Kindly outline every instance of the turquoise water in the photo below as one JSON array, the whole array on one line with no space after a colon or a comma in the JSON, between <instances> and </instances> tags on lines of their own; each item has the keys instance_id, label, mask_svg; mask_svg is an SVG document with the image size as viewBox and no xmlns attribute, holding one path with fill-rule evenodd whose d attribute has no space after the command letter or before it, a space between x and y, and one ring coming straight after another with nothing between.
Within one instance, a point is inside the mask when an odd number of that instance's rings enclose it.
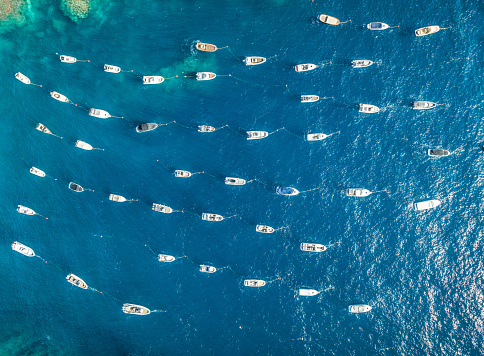
<instances>
[{"instance_id":1,"label":"turquoise water","mask_svg":"<svg viewBox=\"0 0 484 356\"><path fill-rule=\"evenodd\" d=\"M483 4L477 1L402 2L392 1L286 2L186 1L146 2L93 3L89 17L76 23L64 15L56 3L44 2L27 6L17 24L4 22L0 42L3 120L0 141L2 226L0 299L4 306L0 346L4 354L98 355L223 354L475 355L484 353L482 338L482 156L480 152L482 108ZM144 316L126 315L120 310L123 303L132 303L167 312ZM298 248L301 241L334 245L321 254L304 253ZM414 29L433 24L452 28L420 39L413 35ZM351 200L343 190L354 187L389 191ZM14 253L9 246L16 240L32 248L44 261ZM322 25L315 17L324 12L352 22L333 27ZM437 209L416 213L411 204L428 199L444 201ZM198 40L229 47L210 54L195 51L193 46ZM416 99L447 104L428 111L413 111L409 105ZM273 190L280 185L311 191L294 197L277 196ZM97 291L78 289L64 280L68 273L76 274ZM85 109L95 107L123 117L104 120L89 116ZM218 223L203 222L199 216L205 212L237 216ZM374 304L371 314L349 315L348 304ZM241 63L245 55L272 57L264 65L249 67ZM245 130L277 131L264 140L246 141ZM157 86L141 85L141 75L161 75L170 79ZM378 33L366 29L367 22L380 21L399 27ZM358 114L358 102L378 105L383 111L373 115ZM134 128L144 122L172 123L140 135ZM428 148L446 148L454 153L448 157L432 160L426 153ZM217 79L201 83L190 77L199 70L218 73ZM337 133L320 143L302 139L307 132ZM151 211L152 203L165 204L185 213L162 214ZM270 235L255 233L255 224L289 228ZM272 281L261 289L243 287L245 277ZM225 186L225 176L257 180L240 187ZM324 289L335 287L311 298L298 297L298 288ZM352 69L349 64L352 59L370 59L376 63L367 69ZM293 68L298 63L325 64L312 72L296 73ZM229 268L211 275L198 272L200 263ZM79 106L57 102L48 95L52 89L65 95ZM299 103L301 93L333 98L306 104ZM17 214L16 205L24 205L49 218ZM156 260L158 252L186 258L163 264ZM174 178L174 169L202 172L188 179ZM41 87L23 85L13 77L20 71ZM66 187L71 180L95 192L74 193ZM230 126L212 133L198 133L197 125ZM104 150L82 151L73 145L79 139ZM137 201L120 204L107 200L112 192ZM112 74L103 72L105 62L131 72ZM63 140L34 130L40 121ZM60 53L91 62L60 63ZM28 173L32 165L45 171L49 177L40 178Z\"/></svg>"}]
</instances>

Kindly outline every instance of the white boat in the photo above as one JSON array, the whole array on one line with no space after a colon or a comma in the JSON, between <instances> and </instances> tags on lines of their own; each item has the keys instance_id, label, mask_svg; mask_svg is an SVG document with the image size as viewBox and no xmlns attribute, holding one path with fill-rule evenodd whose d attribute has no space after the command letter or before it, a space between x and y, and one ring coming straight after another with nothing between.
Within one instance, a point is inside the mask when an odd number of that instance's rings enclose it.
<instances>
[{"instance_id":1,"label":"white boat","mask_svg":"<svg viewBox=\"0 0 484 356\"><path fill-rule=\"evenodd\" d=\"M433 200L424 201L422 202L414 203L414 208L419 211L421 210L425 210L437 207L438 206L442 203L441 202L440 200L435 199Z\"/></svg>"},{"instance_id":2,"label":"white boat","mask_svg":"<svg viewBox=\"0 0 484 356\"><path fill-rule=\"evenodd\" d=\"M213 273L217 271L217 268L213 267L214 266L204 265L200 265L199 271L205 273Z\"/></svg>"},{"instance_id":3,"label":"white boat","mask_svg":"<svg viewBox=\"0 0 484 356\"><path fill-rule=\"evenodd\" d=\"M52 132L44 125L40 123L38 123L36 127L36 131L37 130L44 133L48 134L52 134Z\"/></svg>"},{"instance_id":4,"label":"white boat","mask_svg":"<svg viewBox=\"0 0 484 356\"><path fill-rule=\"evenodd\" d=\"M87 150L93 150L93 147L89 144L83 141L77 140L75 146L82 149Z\"/></svg>"},{"instance_id":5,"label":"white boat","mask_svg":"<svg viewBox=\"0 0 484 356\"><path fill-rule=\"evenodd\" d=\"M22 254L28 257L34 257L35 255L34 251L31 248L16 241L11 245L12 250L13 250Z\"/></svg>"},{"instance_id":6,"label":"white boat","mask_svg":"<svg viewBox=\"0 0 484 356\"><path fill-rule=\"evenodd\" d=\"M69 103L70 101L66 96L59 93L55 91L51 91L50 94L50 96L56 100L61 101L59 102L64 102Z\"/></svg>"},{"instance_id":7,"label":"white boat","mask_svg":"<svg viewBox=\"0 0 484 356\"><path fill-rule=\"evenodd\" d=\"M104 71L106 72L113 73L117 73L121 72L121 68L116 66L105 64L104 65Z\"/></svg>"},{"instance_id":8,"label":"white boat","mask_svg":"<svg viewBox=\"0 0 484 356\"><path fill-rule=\"evenodd\" d=\"M280 186L276 188L276 192L278 195L293 196L297 195L300 193L296 188L290 187L284 187Z\"/></svg>"},{"instance_id":9,"label":"white boat","mask_svg":"<svg viewBox=\"0 0 484 356\"><path fill-rule=\"evenodd\" d=\"M17 209L17 213L18 212L22 214L29 215L36 215L36 212L33 210L27 207L20 205L18 205Z\"/></svg>"},{"instance_id":10,"label":"white boat","mask_svg":"<svg viewBox=\"0 0 484 356\"><path fill-rule=\"evenodd\" d=\"M263 225L256 225L256 231L262 233L272 233L276 230L275 229L269 226Z\"/></svg>"},{"instance_id":11,"label":"white boat","mask_svg":"<svg viewBox=\"0 0 484 356\"><path fill-rule=\"evenodd\" d=\"M261 287L266 285L266 283L264 280L250 279L246 279L248 280L244 280L244 285L248 287Z\"/></svg>"},{"instance_id":12,"label":"white boat","mask_svg":"<svg viewBox=\"0 0 484 356\"><path fill-rule=\"evenodd\" d=\"M68 186L69 189L76 192L83 192L84 190L81 186L73 182L70 182Z\"/></svg>"},{"instance_id":13,"label":"white boat","mask_svg":"<svg viewBox=\"0 0 484 356\"><path fill-rule=\"evenodd\" d=\"M216 74L212 72L197 72L196 75L196 80L201 81L211 80L215 78L216 76Z\"/></svg>"},{"instance_id":14,"label":"white boat","mask_svg":"<svg viewBox=\"0 0 484 356\"><path fill-rule=\"evenodd\" d=\"M432 157L441 157L450 155L450 153L448 150L442 149L429 149L428 151L428 155Z\"/></svg>"},{"instance_id":15,"label":"white boat","mask_svg":"<svg viewBox=\"0 0 484 356\"><path fill-rule=\"evenodd\" d=\"M168 214L173 212L173 210L172 208L165 205L164 205L153 203L152 210L159 212Z\"/></svg>"},{"instance_id":16,"label":"white boat","mask_svg":"<svg viewBox=\"0 0 484 356\"><path fill-rule=\"evenodd\" d=\"M388 24L381 22L372 22L368 24L367 27L370 30L376 30L378 31L388 29L390 26Z\"/></svg>"},{"instance_id":17,"label":"white boat","mask_svg":"<svg viewBox=\"0 0 484 356\"><path fill-rule=\"evenodd\" d=\"M124 305L123 303L122 311L127 314L143 315L147 315L150 314L151 311L147 308L142 306L126 303Z\"/></svg>"},{"instance_id":18,"label":"white boat","mask_svg":"<svg viewBox=\"0 0 484 356\"><path fill-rule=\"evenodd\" d=\"M60 55L60 58L61 62L68 63L73 63L77 62L77 59L74 57L62 55Z\"/></svg>"},{"instance_id":19,"label":"white boat","mask_svg":"<svg viewBox=\"0 0 484 356\"><path fill-rule=\"evenodd\" d=\"M368 104L359 104L359 112L364 113L378 113L380 110L380 108L374 105Z\"/></svg>"},{"instance_id":20,"label":"white boat","mask_svg":"<svg viewBox=\"0 0 484 356\"><path fill-rule=\"evenodd\" d=\"M158 124L154 123L147 123L139 125L136 128L136 132L141 133L151 131L157 128L158 126Z\"/></svg>"},{"instance_id":21,"label":"white boat","mask_svg":"<svg viewBox=\"0 0 484 356\"><path fill-rule=\"evenodd\" d=\"M247 140L262 139L268 136L269 133L266 131L247 131Z\"/></svg>"},{"instance_id":22,"label":"white boat","mask_svg":"<svg viewBox=\"0 0 484 356\"><path fill-rule=\"evenodd\" d=\"M299 72L303 72L313 70L317 68L318 66L314 64L308 63L306 64L300 64L295 66L295 71Z\"/></svg>"},{"instance_id":23,"label":"white boat","mask_svg":"<svg viewBox=\"0 0 484 356\"><path fill-rule=\"evenodd\" d=\"M368 196L373 193L372 192L366 189L360 188L350 188L346 190L346 194L347 196L356 197L364 197Z\"/></svg>"},{"instance_id":24,"label":"white boat","mask_svg":"<svg viewBox=\"0 0 484 356\"><path fill-rule=\"evenodd\" d=\"M225 180L225 184L228 185L245 185L247 181L241 178L230 177L226 177Z\"/></svg>"},{"instance_id":25,"label":"white boat","mask_svg":"<svg viewBox=\"0 0 484 356\"><path fill-rule=\"evenodd\" d=\"M350 313L364 313L368 312L372 310L372 306L361 304L357 304L359 305L350 305L348 309Z\"/></svg>"},{"instance_id":26,"label":"white boat","mask_svg":"<svg viewBox=\"0 0 484 356\"><path fill-rule=\"evenodd\" d=\"M216 130L215 127L210 126L206 125L199 125L198 128L198 132L214 132Z\"/></svg>"},{"instance_id":27,"label":"white boat","mask_svg":"<svg viewBox=\"0 0 484 356\"><path fill-rule=\"evenodd\" d=\"M202 216L202 220L209 221L213 221L211 222L217 221L221 221L225 218L224 217L218 214L207 213L203 213Z\"/></svg>"},{"instance_id":28,"label":"white boat","mask_svg":"<svg viewBox=\"0 0 484 356\"><path fill-rule=\"evenodd\" d=\"M218 49L215 45L207 43L198 42L196 45L196 49L200 51L210 52L214 52Z\"/></svg>"},{"instance_id":29,"label":"white boat","mask_svg":"<svg viewBox=\"0 0 484 356\"><path fill-rule=\"evenodd\" d=\"M300 248L302 251L315 252L322 252L326 250L328 248L324 245L315 243L301 243Z\"/></svg>"},{"instance_id":30,"label":"white boat","mask_svg":"<svg viewBox=\"0 0 484 356\"><path fill-rule=\"evenodd\" d=\"M161 76L143 76L143 84L151 85L152 84L161 84L165 79Z\"/></svg>"},{"instance_id":31,"label":"white boat","mask_svg":"<svg viewBox=\"0 0 484 356\"><path fill-rule=\"evenodd\" d=\"M193 175L192 174L192 173L188 171L182 170L175 170L174 174L176 178L177 177L187 178Z\"/></svg>"},{"instance_id":32,"label":"white boat","mask_svg":"<svg viewBox=\"0 0 484 356\"><path fill-rule=\"evenodd\" d=\"M310 102L315 102L319 100L320 99L319 96L315 95L301 95L301 102L305 103Z\"/></svg>"},{"instance_id":33,"label":"white boat","mask_svg":"<svg viewBox=\"0 0 484 356\"><path fill-rule=\"evenodd\" d=\"M314 296L320 293L321 292L313 289L299 289L299 295L302 296Z\"/></svg>"},{"instance_id":34,"label":"white boat","mask_svg":"<svg viewBox=\"0 0 484 356\"><path fill-rule=\"evenodd\" d=\"M40 177L44 177L46 176L45 172L44 172L41 170L35 167L31 167L30 169L30 173L36 175Z\"/></svg>"},{"instance_id":35,"label":"white boat","mask_svg":"<svg viewBox=\"0 0 484 356\"><path fill-rule=\"evenodd\" d=\"M416 110L421 110L430 109L436 107L437 105L436 103L428 101L414 101L416 102L412 102L412 108Z\"/></svg>"},{"instance_id":36,"label":"white boat","mask_svg":"<svg viewBox=\"0 0 484 356\"><path fill-rule=\"evenodd\" d=\"M331 136L323 133L309 133L311 134L307 134L306 137L307 141L319 141Z\"/></svg>"},{"instance_id":37,"label":"white boat","mask_svg":"<svg viewBox=\"0 0 484 356\"><path fill-rule=\"evenodd\" d=\"M128 200L124 197L116 194L110 194L109 196L109 200L117 202L125 202Z\"/></svg>"},{"instance_id":38,"label":"white boat","mask_svg":"<svg viewBox=\"0 0 484 356\"><path fill-rule=\"evenodd\" d=\"M23 83L28 85L32 83L31 82L30 79L26 76L19 72L17 72L14 77Z\"/></svg>"},{"instance_id":39,"label":"white boat","mask_svg":"<svg viewBox=\"0 0 484 356\"><path fill-rule=\"evenodd\" d=\"M326 24L335 26L340 24L341 23L340 20L334 17L328 15L322 14L317 18L321 21L321 22Z\"/></svg>"},{"instance_id":40,"label":"white boat","mask_svg":"<svg viewBox=\"0 0 484 356\"><path fill-rule=\"evenodd\" d=\"M88 287L86 283L80 278L77 276L73 274L69 274L66 278L68 282L78 287L83 289L87 289Z\"/></svg>"},{"instance_id":41,"label":"white boat","mask_svg":"<svg viewBox=\"0 0 484 356\"><path fill-rule=\"evenodd\" d=\"M89 113L89 115L95 117L99 118L104 119L110 118L111 116L107 111L93 108L90 108Z\"/></svg>"},{"instance_id":42,"label":"white boat","mask_svg":"<svg viewBox=\"0 0 484 356\"><path fill-rule=\"evenodd\" d=\"M157 257L160 262L171 262L175 261L176 258L174 256L162 254L159 254L158 257Z\"/></svg>"},{"instance_id":43,"label":"white boat","mask_svg":"<svg viewBox=\"0 0 484 356\"><path fill-rule=\"evenodd\" d=\"M428 26L415 30L415 35L418 37L429 35L437 32L441 30L440 26L436 25L432 25L434 26Z\"/></svg>"},{"instance_id":44,"label":"white boat","mask_svg":"<svg viewBox=\"0 0 484 356\"><path fill-rule=\"evenodd\" d=\"M352 68L362 68L371 66L374 62L370 60L355 60L351 61Z\"/></svg>"},{"instance_id":45,"label":"white boat","mask_svg":"<svg viewBox=\"0 0 484 356\"><path fill-rule=\"evenodd\" d=\"M255 56L247 56L249 57L245 57L244 62L247 65L258 65L263 63L266 62L266 58L265 57Z\"/></svg>"}]
</instances>

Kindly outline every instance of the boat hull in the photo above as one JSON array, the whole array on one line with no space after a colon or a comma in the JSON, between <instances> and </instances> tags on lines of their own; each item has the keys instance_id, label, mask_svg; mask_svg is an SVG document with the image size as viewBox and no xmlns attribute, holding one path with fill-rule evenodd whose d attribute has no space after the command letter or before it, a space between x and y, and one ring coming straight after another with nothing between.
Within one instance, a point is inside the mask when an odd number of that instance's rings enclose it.
<instances>
[{"instance_id":1,"label":"boat hull","mask_svg":"<svg viewBox=\"0 0 484 356\"><path fill-rule=\"evenodd\" d=\"M441 203L441 201L436 199L432 200L424 201L422 202L414 203L414 206L415 210L420 211L431 209L436 207L440 205Z\"/></svg>"},{"instance_id":2,"label":"boat hull","mask_svg":"<svg viewBox=\"0 0 484 356\"><path fill-rule=\"evenodd\" d=\"M340 20L334 17L328 15L322 14L321 13L318 18L320 22L330 25L335 26L339 25L341 23Z\"/></svg>"}]
</instances>

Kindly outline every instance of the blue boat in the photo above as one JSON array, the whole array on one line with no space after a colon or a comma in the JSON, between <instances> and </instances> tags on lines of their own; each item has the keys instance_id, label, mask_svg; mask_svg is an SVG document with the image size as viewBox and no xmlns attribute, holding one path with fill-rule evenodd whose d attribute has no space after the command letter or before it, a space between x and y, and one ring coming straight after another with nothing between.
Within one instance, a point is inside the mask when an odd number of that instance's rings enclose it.
<instances>
[{"instance_id":1,"label":"blue boat","mask_svg":"<svg viewBox=\"0 0 484 356\"><path fill-rule=\"evenodd\" d=\"M277 187L276 189L276 193L280 195L292 196L297 195L300 193L297 189L290 187Z\"/></svg>"}]
</instances>

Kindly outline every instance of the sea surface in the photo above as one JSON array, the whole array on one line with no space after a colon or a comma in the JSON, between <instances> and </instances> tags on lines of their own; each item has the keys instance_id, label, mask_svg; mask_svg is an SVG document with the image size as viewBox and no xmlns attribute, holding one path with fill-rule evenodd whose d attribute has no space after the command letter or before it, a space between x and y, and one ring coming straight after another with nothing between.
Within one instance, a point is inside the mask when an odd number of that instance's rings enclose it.
<instances>
[{"instance_id":1,"label":"sea surface","mask_svg":"<svg viewBox=\"0 0 484 356\"><path fill-rule=\"evenodd\" d=\"M63 14L57 2L43 0L27 4L20 17L0 24L1 91L0 170L1 242L0 247L1 355L479 355L484 353L483 218L483 112L484 4L477 0L402 1L396 0L288 1L190 0L93 2L89 16L75 23ZM123 314L122 303L138 304L156 311L146 317ZM452 28L418 39L413 31L428 24ZM412 203L437 198L443 203L434 209L417 213ZM29 258L11 250L14 240L31 247L40 258ZM345 196L347 187L383 191L360 199ZM431 110L413 111L409 104L418 99L444 104ZM323 253L302 252L299 247L303 241L331 246ZM316 19L321 12L349 22L336 26L323 25ZM66 282L68 272L79 276L93 289L83 290ZM276 186L292 186L303 192L292 198L275 194ZM347 312L350 304L371 304L371 313L355 315ZM263 130L273 133L263 140L246 141L247 130ZM212 43L221 48L215 53L198 52L194 47L197 41ZM161 85L142 85L142 75L160 75L167 78ZM437 160L426 155L429 148L446 148L453 154ZM245 66L242 60L251 54L269 58L260 66ZM167 124L147 133L135 133L135 126L149 122ZM322 141L308 142L303 138L311 132L337 133ZM88 115L88 108L102 109L119 118L100 119ZM359 102L380 106L379 114L359 114ZM151 210L152 203L165 204L180 212L165 215ZM365 29L374 20L398 27L379 32ZM265 279L269 283L261 288L243 287L245 278ZM216 72L217 79L199 82L192 77L198 71ZM375 65L361 69L350 68L352 59L371 59ZM48 219L16 213L18 203L31 208ZM253 181L243 186L224 185L226 175ZM285 228L268 235L255 232L256 224ZM297 73L293 66L302 63L319 64L313 72ZM300 103L301 93L329 97L314 103ZM198 272L200 263L225 268L211 275ZM65 94L77 106L52 100L49 91ZM83 151L73 144L79 139L103 150ZM20 71L41 87L23 84L13 76ZM205 212L226 216L223 222L202 221ZM300 287L324 291L313 297L299 297ZM174 177L175 168L199 173L187 179ZM126 72L115 74L103 72L104 63L119 66ZM71 181L93 191L75 193L67 188ZM157 262L160 253L181 257L172 263ZM113 192L135 201L119 203L107 199ZM211 133L196 132L200 124L223 128ZM59 54L91 62L60 63ZM39 122L63 139L34 130ZM32 165L47 173L43 179L28 173Z\"/></svg>"}]
</instances>

